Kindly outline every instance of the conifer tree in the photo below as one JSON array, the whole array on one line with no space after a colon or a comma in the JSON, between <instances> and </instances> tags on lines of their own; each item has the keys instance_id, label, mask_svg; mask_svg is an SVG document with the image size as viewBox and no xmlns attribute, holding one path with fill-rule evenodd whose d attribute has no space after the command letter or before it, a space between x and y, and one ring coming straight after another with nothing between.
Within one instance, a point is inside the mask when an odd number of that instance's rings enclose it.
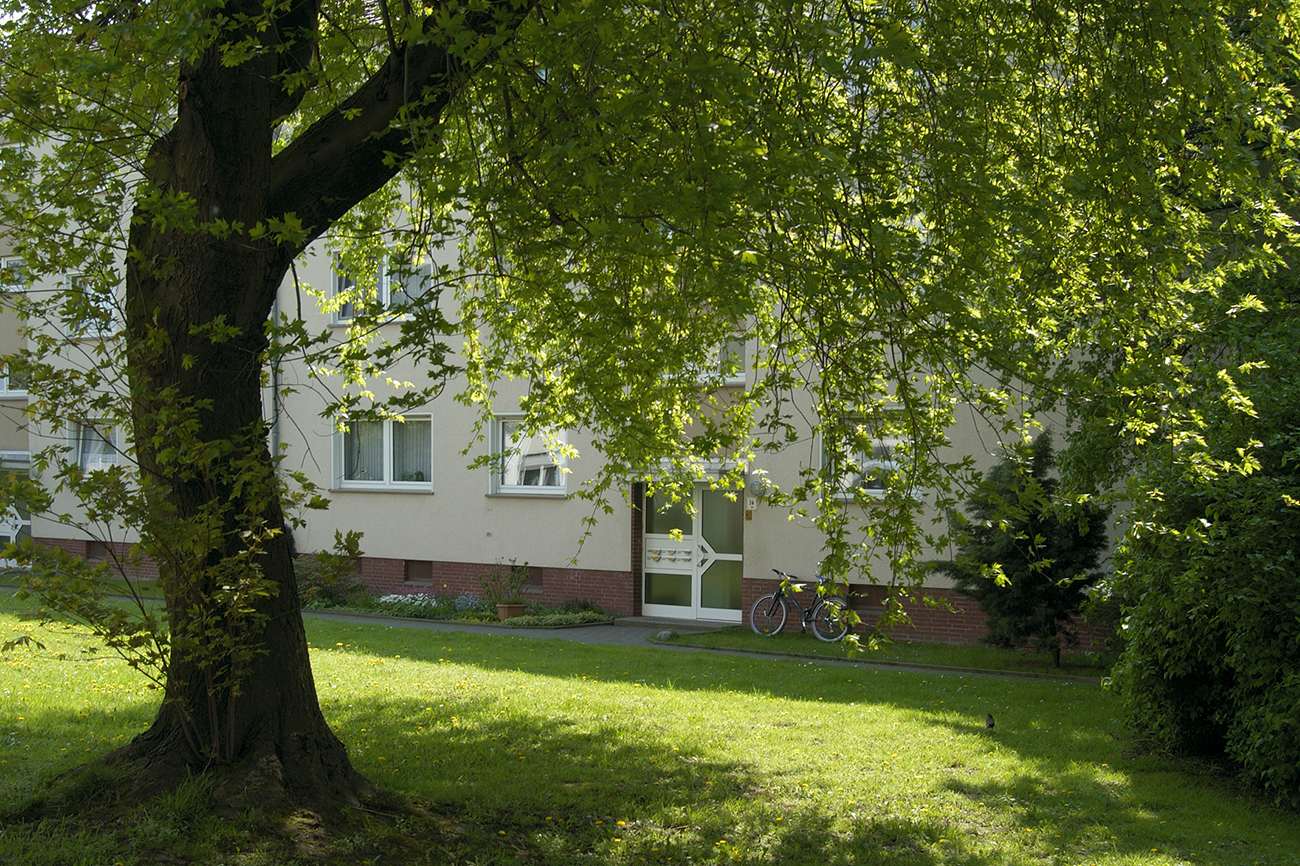
<instances>
[{"instance_id":1,"label":"conifer tree","mask_svg":"<svg viewBox=\"0 0 1300 866\"><path fill-rule=\"evenodd\" d=\"M954 561L935 564L939 571L952 577L957 589L975 599L987 617L986 643L1003 647L1029 646L1052 653L1053 664L1059 667L1062 645L1076 640L1073 620L1091 588L1103 575L1096 569L1107 542L1108 508L1086 501L1069 508L1056 494L1059 482L1049 474L1055 463L1051 433L1043 432L1033 444L1003 459L991 470L981 488L968 499L960 524L958 549Z\"/></svg>"}]
</instances>

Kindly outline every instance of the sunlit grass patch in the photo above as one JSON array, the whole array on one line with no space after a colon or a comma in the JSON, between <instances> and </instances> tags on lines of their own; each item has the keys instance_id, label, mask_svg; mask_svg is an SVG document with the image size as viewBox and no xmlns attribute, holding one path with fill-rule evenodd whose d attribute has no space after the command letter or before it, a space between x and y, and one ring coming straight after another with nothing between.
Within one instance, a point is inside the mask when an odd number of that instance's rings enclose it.
<instances>
[{"instance_id":1,"label":"sunlit grass patch","mask_svg":"<svg viewBox=\"0 0 1300 866\"><path fill-rule=\"evenodd\" d=\"M1014 681L823 665L807 661L602 646L310 620L307 625L321 705L361 771L383 786L418 797L449 827L434 844L400 843L380 862L597 864L690 863L1143 864L1296 864L1300 838L1294 817L1270 812L1185 765L1154 756L1132 758L1113 701L1096 685ZM157 698L120 664L81 680L61 674L70 663L22 652L0 660L0 691L22 689L23 711L0 716L0 738L17 737L0 751L3 805L9 809L48 786L50 777L111 748L149 722ZM264 851L262 861L229 859L230 849L257 850L255 822L203 823L181 802L157 812L148 827L155 846L185 846L186 863L285 862ZM371 826L330 842L309 862L358 863L387 849ZM0 838L0 859L23 863L14 846L42 846L39 827L24 825ZM83 728L96 737L91 754L61 751ZM85 838L86 863L105 863L103 841ZM57 833L48 850L73 851L75 829ZM151 861L142 848L113 852L125 865ZM0 631L19 626L12 617L2 616ZM983 725L988 711L998 720L992 732Z\"/></svg>"},{"instance_id":2,"label":"sunlit grass patch","mask_svg":"<svg viewBox=\"0 0 1300 866\"><path fill-rule=\"evenodd\" d=\"M829 643L818 640L811 633L801 634L797 624L788 625L782 633L772 636L758 635L748 628L732 627L709 632L676 634L670 642L706 647L821 657L896 664L920 664L1014 672L1059 674L1092 677L1104 676L1114 659L1079 653L1063 652L1061 668L1053 668L1049 654L982 646L953 646L915 642L900 639L876 649L862 648L854 653L847 643Z\"/></svg>"}]
</instances>

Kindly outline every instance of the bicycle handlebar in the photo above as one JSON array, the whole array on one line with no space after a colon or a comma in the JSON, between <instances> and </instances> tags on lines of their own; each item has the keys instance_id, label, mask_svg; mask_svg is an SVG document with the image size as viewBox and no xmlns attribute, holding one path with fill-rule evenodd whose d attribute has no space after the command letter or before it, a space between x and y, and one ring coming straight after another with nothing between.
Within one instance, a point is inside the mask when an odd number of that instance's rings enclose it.
<instances>
[{"instance_id":1,"label":"bicycle handlebar","mask_svg":"<svg viewBox=\"0 0 1300 866\"><path fill-rule=\"evenodd\" d=\"M778 575L785 579L796 581L802 579L797 576L787 573L773 567L772 571ZM829 579L816 574L815 576L816 581L820 584L828 582Z\"/></svg>"}]
</instances>

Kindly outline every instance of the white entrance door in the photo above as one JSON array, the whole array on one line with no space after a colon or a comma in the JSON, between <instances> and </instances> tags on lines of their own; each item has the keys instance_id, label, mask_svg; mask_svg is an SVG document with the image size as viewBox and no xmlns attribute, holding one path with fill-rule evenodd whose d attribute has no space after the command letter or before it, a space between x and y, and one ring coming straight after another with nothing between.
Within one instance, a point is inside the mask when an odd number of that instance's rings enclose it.
<instances>
[{"instance_id":1,"label":"white entrance door","mask_svg":"<svg viewBox=\"0 0 1300 866\"><path fill-rule=\"evenodd\" d=\"M743 551L743 502L728 498L725 491L708 489L706 485L697 485L693 495L694 515L689 515L684 502L665 507L666 501L657 496L646 504L643 573L643 615L727 622L741 622Z\"/></svg>"},{"instance_id":2,"label":"white entrance door","mask_svg":"<svg viewBox=\"0 0 1300 866\"><path fill-rule=\"evenodd\" d=\"M4 546L11 542L16 543L30 536L30 519L24 511L12 507L0 511L0 568L13 568L17 566L16 562L3 556Z\"/></svg>"}]
</instances>

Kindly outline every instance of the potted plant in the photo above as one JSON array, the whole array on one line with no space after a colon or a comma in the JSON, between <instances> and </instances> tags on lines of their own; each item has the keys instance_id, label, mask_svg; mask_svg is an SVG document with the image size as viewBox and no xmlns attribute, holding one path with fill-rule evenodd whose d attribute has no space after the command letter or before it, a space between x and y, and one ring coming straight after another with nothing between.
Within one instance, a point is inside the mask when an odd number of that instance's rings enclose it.
<instances>
[{"instance_id":1,"label":"potted plant","mask_svg":"<svg viewBox=\"0 0 1300 866\"><path fill-rule=\"evenodd\" d=\"M498 564L497 568L481 577L480 582L485 600L496 605L499 619L503 620L525 615L525 607L523 595L524 588L530 581L526 562L520 566L512 559L508 567Z\"/></svg>"}]
</instances>

